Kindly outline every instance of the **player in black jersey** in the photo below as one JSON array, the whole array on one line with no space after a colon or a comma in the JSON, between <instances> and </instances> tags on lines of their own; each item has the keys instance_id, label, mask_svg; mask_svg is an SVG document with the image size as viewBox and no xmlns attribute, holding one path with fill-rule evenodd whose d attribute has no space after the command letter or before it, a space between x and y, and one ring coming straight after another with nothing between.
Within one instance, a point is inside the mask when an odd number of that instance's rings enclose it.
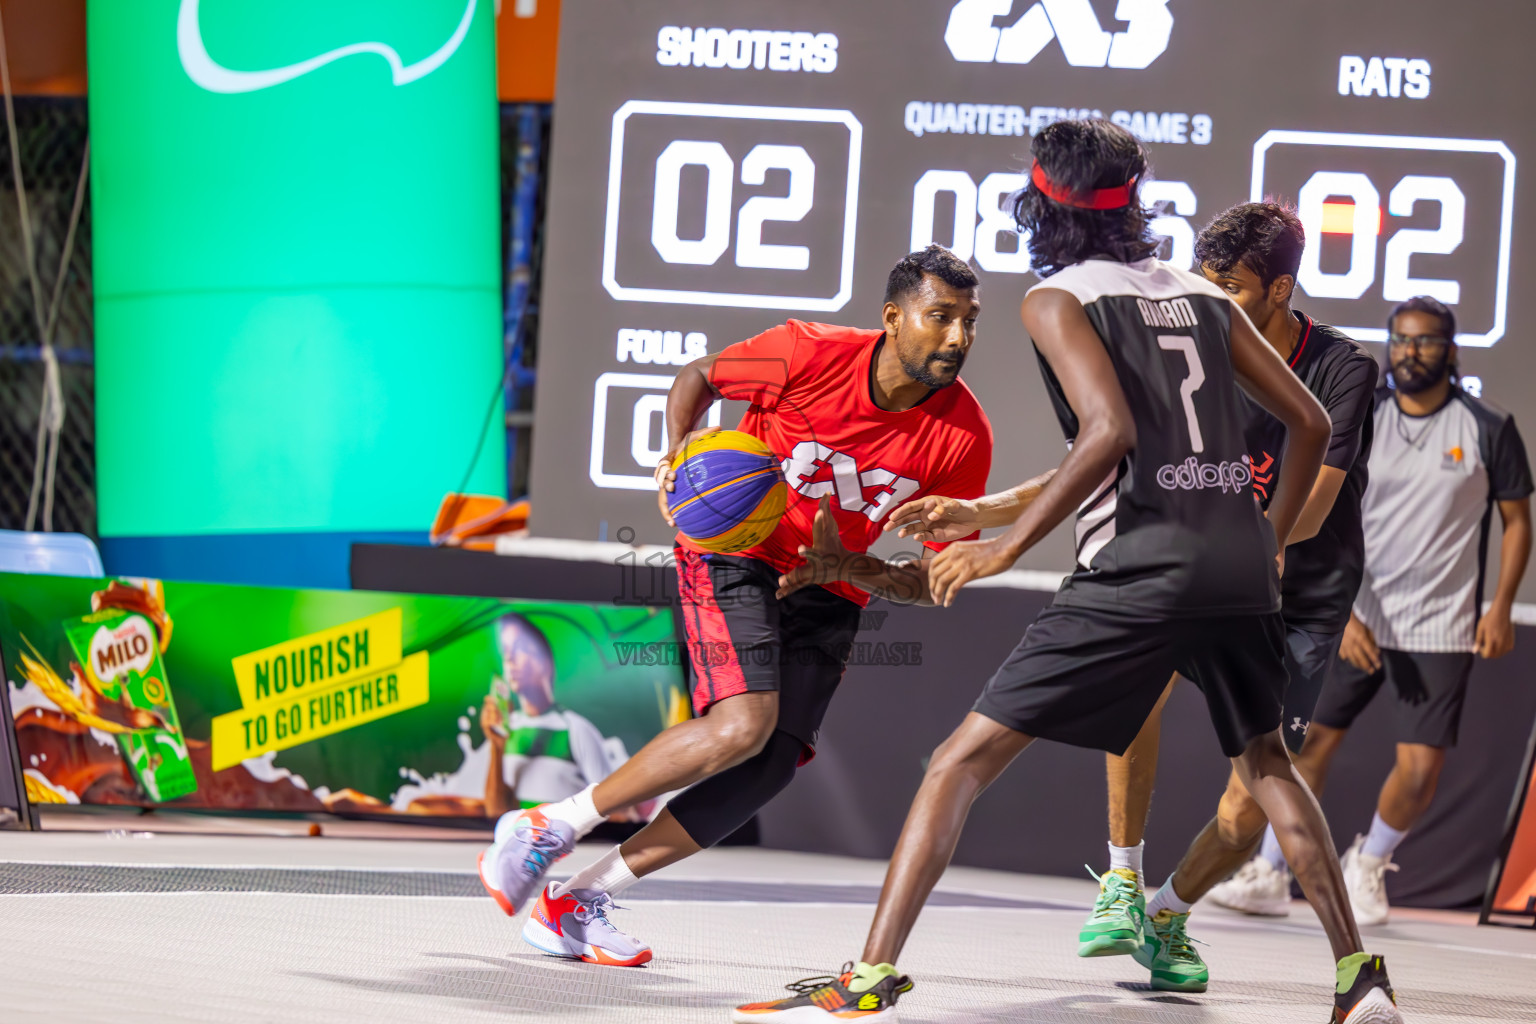
<instances>
[{"instance_id":1,"label":"player in black jersey","mask_svg":"<svg viewBox=\"0 0 1536 1024\"><path fill-rule=\"evenodd\" d=\"M1290 750L1298 752L1339 645L1362 574L1364 553L1360 503L1367 481L1377 363L1363 347L1290 307L1305 240L1303 227L1293 212L1271 201L1237 205L1219 215L1198 237L1194 251L1203 274L1231 297L1330 414L1332 433L1324 462L1290 537L1281 584L1287 676L1282 731ZM1080 934L1080 956L1131 951L1151 972L1154 989L1203 992L1209 980L1206 966L1184 932L1192 904L1244 863L1265 828L1264 815L1233 772L1216 818L1195 842L1177 871L1138 915L1133 908L1140 889L1142 839L1157 767L1161 704L1123 756L1107 755L1111 862L1096 907ZM1277 844L1266 840L1266 855L1243 866L1238 876L1210 893L1214 901L1256 913L1288 914L1291 882ZM1285 446L1285 426L1250 400L1245 425L1255 497L1267 508ZM1144 935L1135 935L1144 917Z\"/></svg>"},{"instance_id":2,"label":"player in black jersey","mask_svg":"<svg viewBox=\"0 0 1536 1024\"><path fill-rule=\"evenodd\" d=\"M973 711L934 753L901 834L861 960L785 1000L737 1007L737 1021L799 1021L884 1013L912 984L892 966L929 894L948 864L973 800L1037 737L1123 753L1176 670L1202 687L1223 750L1271 822L1330 939L1338 965L1334 1020L1401 1022L1380 958L1364 955L1322 812L1290 764L1279 730L1285 673L1276 558L1296 525L1329 443L1328 415L1227 295L1206 279L1157 262L1137 184L1148 168L1145 152L1129 131L1097 120L1056 122L1034 137L1031 184L1015 197L1014 212L1042 282L1028 294L1021 312L1070 449L1056 473L1001 537L952 545L935 560L929 578L936 603L948 605L967 582L1004 571L1076 508L1077 569L986 686ZM1266 520L1253 498L1244 431L1247 414L1239 386L1287 427L1287 440Z\"/></svg>"}]
</instances>

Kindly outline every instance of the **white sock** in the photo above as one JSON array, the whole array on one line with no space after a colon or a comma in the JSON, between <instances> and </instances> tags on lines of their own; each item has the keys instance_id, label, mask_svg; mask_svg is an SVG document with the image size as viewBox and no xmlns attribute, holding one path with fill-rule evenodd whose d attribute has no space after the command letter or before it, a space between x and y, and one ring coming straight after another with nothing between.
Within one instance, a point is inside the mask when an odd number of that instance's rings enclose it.
<instances>
[{"instance_id":1,"label":"white sock","mask_svg":"<svg viewBox=\"0 0 1536 1024\"><path fill-rule=\"evenodd\" d=\"M555 888L554 895L561 896L574 889L594 889L606 892L611 896L615 896L638 881L623 859L620 847L614 848Z\"/></svg>"},{"instance_id":2,"label":"white sock","mask_svg":"<svg viewBox=\"0 0 1536 1024\"><path fill-rule=\"evenodd\" d=\"M1179 914L1188 913L1193 904L1180 898L1174 890L1173 883L1173 878L1171 874L1169 878L1148 903L1146 909L1146 915L1148 919L1155 917L1159 912L1166 909Z\"/></svg>"},{"instance_id":3,"label":"white sock","mask_svg":"<svg viewBox=\"0 0 1536 1024\"><path fill-rule=\"evenodd\" d=\"M1373 822L1361 849L1362 855L1383 859L1390 857L1407 834L1407 830L1397 830L1386 823L1377 812L1373 818Z\"/></svg>"},{"instance_id":4,"label":"white sock","mask_svg":"<svg viewBox=\"0 0 1536 1024\"><path fill-rule=\"evenodd\" d=\"M1108 845L1110 864L1110 870L1125 869L1134 871L1137 876L1138 885L1145 889L1145 881L1142 871L1144 841L1133 847L1121 847L1114 845L1112 840Z\"/></svg>"},{"instance_id":5,"label":"white sock","mask_svg":"<svg viewBox=\"0 0 1536 1024\"><path fill-rule=\"evenodd\" d=\"M604 820L605 816L596 811L593 799L594 784L563 800L544 806L542 810L546 816L566 822L575 830L578 839L584 836Z\"/></svg>"},{"instance_id":6,"label":"white sock","mask_svg":"<svg viewBox=\"0 0 1536 1024\"><path fill-rule=\"evenodd\" d=\"M1272 827L1267 826L1260 852L1260 856L1269 862L1276 871L1288 871L1288 864L1278 842L1277 837Z\"/></svg>"}]
</instances>

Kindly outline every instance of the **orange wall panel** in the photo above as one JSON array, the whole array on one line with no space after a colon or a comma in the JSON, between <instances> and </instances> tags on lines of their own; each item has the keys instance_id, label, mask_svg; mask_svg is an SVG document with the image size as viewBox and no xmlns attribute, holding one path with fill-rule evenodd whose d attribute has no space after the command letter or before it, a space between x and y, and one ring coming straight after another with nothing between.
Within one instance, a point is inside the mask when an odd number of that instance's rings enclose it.
<instances>
[{"instance_id":1,"label":"orange wall panel","mask_svg":"<svg viewBox=\"0 0 1536 1024\"><path fill-rule=\"evenodd\" d=\"M6 50L12 87L17 95L86 95L86 55L85 0L0 0L0 16L3 20Z\"/></svg>"},{"instance_id":2,"label":"orange wall panel","mask_svg":"<svg viewBox=\"0 0 1536 1024\"><path fill-rule=\"evenodd\" d=\"M499 99L508 102L551 102L554 96L560 5L559 0L497 0L497 70Z\"/></svg>"}]
</instances>

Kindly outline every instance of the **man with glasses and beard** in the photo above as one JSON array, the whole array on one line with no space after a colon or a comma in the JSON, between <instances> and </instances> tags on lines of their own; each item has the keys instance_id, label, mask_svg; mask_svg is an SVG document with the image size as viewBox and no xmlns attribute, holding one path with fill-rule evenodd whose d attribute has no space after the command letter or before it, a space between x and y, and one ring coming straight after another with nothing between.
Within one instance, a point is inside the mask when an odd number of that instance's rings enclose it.
<instances>
[{"instance_id":1,"label":"man with glasses and beard","mask_svg":"<svg viewBox=\"0 0 1536 1024\"><path fill-rule=\"evenodd\" d=\"M1341 662L1324 688L1296 765L1317 793L1349 728L1386 681L1391 683L1397 734L1396 762L1381 790L1373 823L1342 858L1355 919L1362 925L1385 923L1389 910L1383 882L1395 849L1427 809L1435 793L1447 748L1454 746L1474 655L1499 658L1514 648L1511 608L1531 550L1530 495L1534 487L1524 445L1511 416L1458 387L1454 314L1437 299L1421 296L1402 302L1389 319L1388 355L1392 387L1378 392L1368 486L1362 504L1366 569L1340 648ZM1497 586L1487 612L1482 611L1489 522L1496 505L1503 525Z\"/></svg>"}]
</instances>

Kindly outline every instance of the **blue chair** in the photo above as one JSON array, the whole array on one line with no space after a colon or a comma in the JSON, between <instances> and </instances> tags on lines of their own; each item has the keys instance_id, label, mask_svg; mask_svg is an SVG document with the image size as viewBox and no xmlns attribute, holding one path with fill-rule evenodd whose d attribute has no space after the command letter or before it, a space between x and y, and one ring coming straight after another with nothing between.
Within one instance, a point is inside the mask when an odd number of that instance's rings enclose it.
<instances>
[{"instance_id":1,"label":"blue chair","mask_svg":"<svg viewBox=\"0 0 1536 1024\"><path fill-rule=\"evenodd\" d=\"M0 572L89 577L103 577L104 572L100 554L89 537L76 533L47 533L0 530Z\"/></svg>"}]
</instances>

